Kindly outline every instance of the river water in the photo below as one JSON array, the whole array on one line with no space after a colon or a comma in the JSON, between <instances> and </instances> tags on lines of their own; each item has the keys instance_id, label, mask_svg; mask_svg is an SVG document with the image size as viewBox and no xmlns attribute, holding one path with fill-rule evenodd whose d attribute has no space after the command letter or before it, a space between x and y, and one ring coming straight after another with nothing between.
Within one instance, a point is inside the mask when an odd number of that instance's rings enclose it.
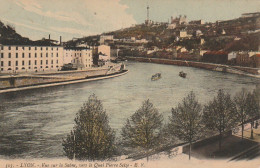
<instances>
[{"instance_id":1,"label":"river water","mask_svg":"<svg viewBox=\"0 0 260 168\"><path fill-rule=\"evenodd\" d=\"M118 77L104 80L40 89L0 95L0 158L63 158L62 140L70 131L73 128L75 115L79 109L93 92L103 103L109 117L111 127L117 131L117 136L120 136L120 130L128 117L132 115L141 105L144 100L149 99L164 117L166 122L171 113L171 108L176 106L190 91L194 91L200 103L205 104L214 97L219 89L223 89L233 95L243 87L249 90L253 90L259 82L259 79L231 74L211 71L188 67L184 67L168 65L145 63L131 62L127 62L127 67L130 71L125 75ZM158 72L162 73L162 79L155 81L151 81L151 76ZM185 79L178 76L179 71L185 71L188 75Z\"/></svg>"}]
</instances>

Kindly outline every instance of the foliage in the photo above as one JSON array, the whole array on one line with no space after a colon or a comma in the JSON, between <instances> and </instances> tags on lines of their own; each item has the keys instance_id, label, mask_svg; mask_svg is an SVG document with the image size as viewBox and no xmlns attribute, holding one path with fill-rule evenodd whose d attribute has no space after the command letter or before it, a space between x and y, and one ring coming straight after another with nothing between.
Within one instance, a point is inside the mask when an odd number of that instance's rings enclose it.
<instances>
[{"instance_id":1,"label":"foliage","mask_svg":"<svg viewBox=\"0 0 260 168\"><path fill-rule=\"evenodd\" d=\"M248 120L247 105L247 98L249 95L248 91L244 88L242 88L242 90L235 95L234 100L236 107L236 115L241 125L242 129L241 132L242 130L242 138L243 140L244 125L247 120Z\"/></svg>"},{"instance_id":2,"label":"foliage","mask_svg":"<svg viewBox=\"0 0 260 168\"><path fill-rule=\"evenodd\" d=\"M157 145L159 141L159 137L162 126L163 117L148 99L148 100L144 101L141 107L128 119L127 120L125 125L122 129L122 141L124 145L129 147L143 149L147 150L153 148Z\"/></svg>"},{"instance_id":3,"label":"foliage","mask_svg":"<svg viewBox=\"0 0 260 168\"><path fill-rule=\"evenodd\" d=\"M236 110L235 109L235 105L232 100L229 94L227 93L225 94L223 90L219 90L216 98L215 96L212 102L211 100L207 105L205 105L203 112L203 122L205 125L209 130L218 131L220 136L219 143L219 148L221 151L221 144L223 133L232 129L236 124L236 119L235 114Z\"/></svg>"},{"instance_id":4,"label":"foliage","mask_svg":"<svg viewBox=\"0 0 260 168\"><path fill-rule=\"evenodd\" d=\"M115 139L115 135L114 131L110 128L108 118L106 113L100 100L99 101L94 94L89 97L87 102L83 104L83 105L77 114L75 120L75 126L71 132L63 142L63 148L67 157L70 159L89 160L103 160L108 158L112 156L115 152L115 147L114 143Z\"/></svg>"},{"instance_id":5,"label":"foliage","mask_svg":"<svg viewBox=\"0 0 260 168\"><path fill-rule=\"evenodd\" d=\"M259 105L258 96L256 90L254 90L253 93L248 93L246 100L246 110L248 117L251 122L251 137L253 140L253 125L255 120L259 119L260 115L260 109Z\"/></svg>"},{"instance_id":6,"label":"foliage","mask_svg":"<svg viewBox=\"0 0 260 168\"><path fill-rule=\"evenodd\" d=\"M176 108L172 108L172 116L170 117L169 130L170 128L172 134L176 136L180 139L186 142L189 142L190 146L189 157L190 158L191 149L191 145L193 141L198 140L202 135L202 110L201 106L198 102L193 92L190 92L188 96L183 99L182 103L179 104Z\"/></svg>"}]
</instances>

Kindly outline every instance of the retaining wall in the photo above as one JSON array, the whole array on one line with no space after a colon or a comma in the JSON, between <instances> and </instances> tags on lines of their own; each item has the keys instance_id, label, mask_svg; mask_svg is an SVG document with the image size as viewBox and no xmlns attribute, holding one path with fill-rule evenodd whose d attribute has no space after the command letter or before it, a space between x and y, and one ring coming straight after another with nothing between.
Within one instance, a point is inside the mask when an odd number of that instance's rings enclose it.
<instances>
[{"instance_id":1,"label":"retaining wall","mask_svg":"<svg viewBox=\"0 0 260 168\"><path fill-rule=\"evenodd\" d=\"M219 67L223 67L228 68L228 67L232 68L232 70L225 71L227 72L239 74L241 74L242 73L238 71L243 71L243 73L247 73L255 75L259 75L260 73L260 69L256 68L245 67L233 66L217 64L201 62L186 61L180 60L172 60L153 58L135 57L127 57L128 60L132 60L142 62L149 62L154 63L165 64L181 66L189 66L204 69L210 70L214 70L214 71ZM238 69L237 73L234 69Z\"/></svg>"}]
</instances>

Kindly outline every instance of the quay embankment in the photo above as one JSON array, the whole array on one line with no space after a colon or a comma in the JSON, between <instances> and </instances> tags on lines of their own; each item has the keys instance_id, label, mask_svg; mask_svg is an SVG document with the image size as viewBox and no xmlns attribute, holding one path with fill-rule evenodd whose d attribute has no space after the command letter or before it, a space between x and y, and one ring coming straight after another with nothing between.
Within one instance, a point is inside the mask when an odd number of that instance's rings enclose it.
<instances>
[{"instance_id":1,"label":"quay embankment","mask_svg":"<svg viewBox=\"0 0 260 168\"><path fill-rule=\"evenodd\" d=\"M260 78L260 69L258 68L242 67L236 66L232 66L219 64L200 62L189 61L177 60L164 59L154 58L136 57L127 57L128 60L136 61L141 62L155 63L162 64L174 65L181 66L186 66L204 69L215 71L225 72L242 75L249 76L253 77Z\"/></svg>"},{"instance_id":2,"label":"quay embankment","mask_svg":"<svg viewBox=\"0 0 260 168\"><path fill-rule=\"evenodd\" d=\"M105 68L95 68L87 70L73 71L63 71L59 72L30 74L24 75L10 76L1 76L0 79L0 93L12 92L15 91L33 89L47 87L77 83L91 81L111 78L119 76L126 74L129 70L122 70L121 68L121 64L120 66L116 65L116 66Z\"/></svg>"}]
</instances>

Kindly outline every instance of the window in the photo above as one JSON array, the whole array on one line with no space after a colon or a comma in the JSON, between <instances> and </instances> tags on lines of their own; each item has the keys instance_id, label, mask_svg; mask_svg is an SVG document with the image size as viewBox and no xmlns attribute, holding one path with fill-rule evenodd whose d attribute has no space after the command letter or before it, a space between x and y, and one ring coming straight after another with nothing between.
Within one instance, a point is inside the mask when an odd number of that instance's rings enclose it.
<instances>
[{"instance_id":1,"label":"window","mask_svg":"<svg viewBox=\"0 0 260 168\"><path fill-rule=\"evenodd\" d=\"M11 46L9 46L8 49L11 50Z\"/></svg>"},{"instance_id":2,"label":"window","mask_svg":"<svg viewBox=\"0 0 260 168\"><path fill-rule=\"evenodd\" d=\"M30 59L28 64L31 65L31 61Z\"/></svg>"},{"instance_id":3,"label":"window","mask_svg":"<svg viewBox=\"0 0 260 168\"><path fill-rule=\"evenodd\" d=\"M11 61L8 61L8 66L11 66Z\"/></svg>"},{"instance_id":4,"label":"window","mask_svg":"<svg viewBox=\"0 0 260 168\"><path fill-rule=\"evenodd\" d=\"M37 65L37 60L35 60L35 65Z\"/></svg>"},{"instance_id":5,"label":"window","mask_svg":"<svg viewBox=\"0 0 260 168\"><path fill-rule=\"evenodd\" d=\"M16 70L18 70L18 67L16 67Z\"/></svg>"},{"instance_id":6,"label":"window","mask_svg":"<svg viewBox=\"0 0 260 168\"><path fill-rule=\"evenodd\" d=\"M16 58L18 58L18 53L16 53Z\"/></svg>"},{"instance_id":7,"label":"window","mask_svg":"<svg viewBox=\"0 0 260 168\"><path fill-rule=\"evenodd\" d=\"M43 61L41 59L40 63L42 66Z\"/></svg>"},{"instance_id":8,"label":"window","mask_svg":"<svg viewBox=\"0 0 260 168\"><path fill-rule=\"evenodd\" d=\"M22 62L22 66L24 66L24 59Z\"/></svg>"},{"instance_id":9,"label":"window","mask_svg":"<svg viewBox=\"0 0 260 168\"><path fill-rule=\"evenodd\" d=\"M46 53L46 57L48 57L48 53Z\"/></svg>"},{"instance_id":10,"label":"window","mask_svg":"<svg viewBox=\"0 0 260 168\"><path fill-rule=\"evenodd\" d=\"M16 50L18 50L18 46L17 45Z\"/></svg>"},{"instance_id":11,"label":"window","mask_svg":"<svg viewBox=\"0 0 260 168\"><path fill-rule=\"evenodd\" d=\"M41 49L42 51L42 46Z\"/></svg>"},{"instance_id":12,"label":"window","mask_svg":"<svg viewBox=\"0 0 260 168\"><path fill-rule=\"evenodd\" d=\"M57 65L58 64L58 60L56 60Z\"/></svg>"},{"instance_id":13,"label":"window","mask_svg":"<svg viewBox=\"0 0 260 168\"><path fill-rule=\"evenodd\" d=\"M16 66L18 66L18 61L16 61Z\"/></svg>"},{"instance_id":14,"label":"window","mask_svg":"<svg viewBox=\"0 0 260 168\"><path fill-rule=\"evenodd\" d=\"M1 71L3 71L3 68L1 68Z\"/></svg>"},{"instance_id":15,"label":"window","mask_svg":"<svg viewBox=\"0 0 260 168\"><path fill-rule=\"evenodd\" d=\"M46 47L46 50L48 50L48 47Z\"/></svg>"},{"instance_id":16,"label":"window","mask_svg":"<svg viewBox=\"0 0 260 168\"><path fill-rule=\"evenodd\" d=\"M1 46L1 50L5 49L3 48L5 47Z\"/></svg>"},{"instance_id":17,"label":"window","mask_svg":"<svg viewBox=\"0 0 260 168\"><path fill-rule=\"evenodd\" d=\"M58 53L57 52L56 57L58 57Z\"/></svg>"},{"instance_id":18,"label":"window","mask_svg":"<svg viewBox=\"0 0 260 168\"><path fill-rule=\"evenodd\" d=\"M46 66L48 64L48 60L46 60Z\"/></svg>"},{"instance_id":19,"label":"window","mask_svg":"<svg viewBox=\"0 0 260 168\"><path fill-rule=\"evenodd\" d=\"M51 57L53 57L53 53L51 53Z\"/></svg>"},{"instance_id":20,"label":"window","mask_svg":"<svg viewBox=\"0 0 260 168\"><path fill-rule=\"evenodd\" d=\"M53 50L53 47L50 49Z\"/></svg>"},{"instance_id":21,"label":"window","mask_svg":"<svg viewBox=\"0 0 260 168\"><path fill-rule=\"evenodd\" d=\"M37 50L37 47L35 47L35 50Z\"/></svg>"},{"instance_id":22,"label":"window","mask_svg":"<svg viewBox=\"0 0 260 168\"><path fill-rule=\"evenodd\" d=\"M51 64L53 64L53 60L51 60Z\"/></svg>"},{"instance_id":23,"label":"window","mask_svg":"<svg viewBox=\"0 0 260 168\"><path fill-rule=\"evenodd\" d=\"M41 52L41 56L42 58L42 54Z\"/></svg>"},{"instance_id":24,"label":"window","mask_svg":"<svg viewBox=\"0 0 260 168\"><path fill-rule=\"evenodd\" d=\"M4 62L2 60L1 62L1 66L4 66Z\"/></svg>"},{"instance_id":25,"label":"window","mask_svg":"<svg viewBox=\"0 0 260 168\"><path fill-rule=\"evenodd\" d=\"M31 50L31 47L29 47L29 50Z\"/></svg>"},{"instance_id":26,"label":"window","mask_svg":"<svg viewBox=\"0 0 260 168\"><path fill-rule=\"evenodd\" d=\"M24 47L21 48L24 50Z\"/></svg>"},{"instance_id":27,"label":"window","mask_svg":"<svg viewBox=\"0 0 260 168\"><path fill-rule=\"evenodd\" d=\"M8 58L11 58L11 53L9 53Z\"/></svg>"},{"instance_id":28,"label":"window","mask_svg":"<svg viewBox=\"0 0 260 168\"><path fill-rule=\"evenodd\" d=\"M22 58L24 58L24 53L22 53Z\"/></svg>"},{"instance_id":29,"label":"window","mask_svg":"<svg viewBox=\"0 0 260 168\"><path fill-rule=\"evenodd\" d=\"M1 58L4 58L4 53L1 53Z\"/></svg>"},{"instance_id":30,"label":"window","mask_svg":"<svg viewBox=\"0 0 260 168\"><path fill-rule=\"evenodd\" d=\"M35 58L37 58L37 53L35 53Z\"/></svg>"},{"instance_id":31,"label":"window","mask_svg":"<svg viewBox=\"0 0 260 168\"><path fill-rule=\"evenodd\" d=\"M57 50L58 52L58 48L57 46Z\"/></svg>"}]
</instances>

